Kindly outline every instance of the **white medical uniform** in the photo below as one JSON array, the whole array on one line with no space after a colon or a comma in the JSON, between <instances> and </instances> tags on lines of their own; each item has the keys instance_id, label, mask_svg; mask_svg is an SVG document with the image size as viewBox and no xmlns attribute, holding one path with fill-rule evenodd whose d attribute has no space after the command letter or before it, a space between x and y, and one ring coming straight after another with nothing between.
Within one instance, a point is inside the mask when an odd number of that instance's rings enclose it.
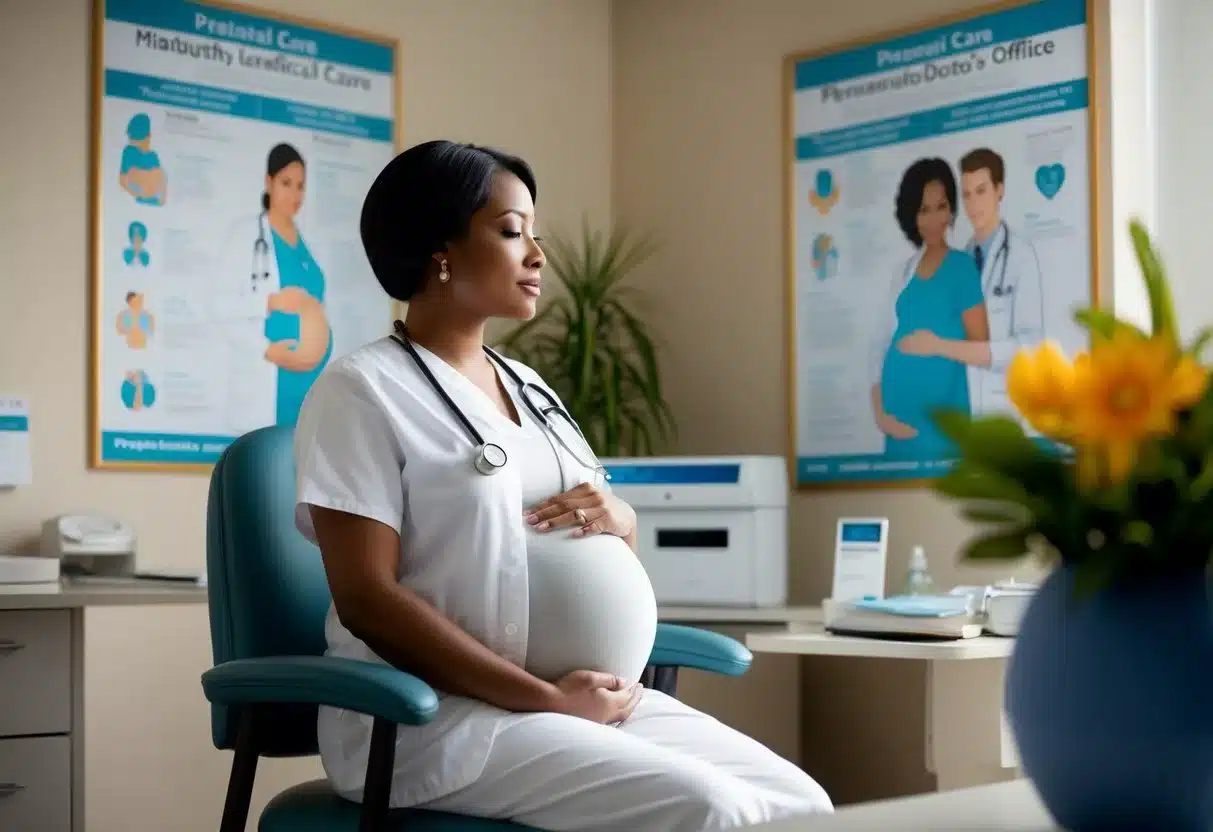
<instances>
[{"instance_id":1,"label":"white medical uniform","mask_svg":"<svg viewBox=\"0 0 1213 832\"><path fill-rule=\"evenodd\" d=\"M473 469L471 440L399 343L385 337L332 363L312 387L296 427L297 525L314 542L307 505L318 505L374 518L401 532L401 581L498 654L525 668L532 639L524 498L554 487L560 478L549 446L550 465L518 462L528 450L529 413L507 377L504 382L524 423L515 424L475 385L428 350L416 348L441 385L482 434L506 448L511 462L495 476L482 476ZM480 701L441 693L438 715L427 725L399 727L391 805L425 806L472 815L503 817L550 830L627 829L636 832L676 832L731 827L794 814L832 810L825 792L800 769L749 738L665 695L649 690L625 725L612 727L554 713L511 713ZM367 764L372 718L323 707L317 724L321 758L333 787L346 798L360 799ZM344 628L331 608L325 625L330 655L379 662L383 661ZM531 368L510 362L522 379L543 385ZM575 482L593 478L584 468Z\"/></svg>"},{"instance_id":2,"label":"white medical uniform","mask_svg":"<svg viewBox=\"0 0 1213 832\"><path fill-rule=\"evenodd\" d=\"M1032 242L1011 230L1006 223L1001 223L983 246L982 284L989 323L991 364L989 368L969 367L971 409L975 416L998 414L1018 415L1007 394L1007 369L1016 352L1022 348L1031 348L1045 338L1042 278L1039 258ZM971 239L965 249L972 254L978 243Z\"/></svg>"}]
</instances>

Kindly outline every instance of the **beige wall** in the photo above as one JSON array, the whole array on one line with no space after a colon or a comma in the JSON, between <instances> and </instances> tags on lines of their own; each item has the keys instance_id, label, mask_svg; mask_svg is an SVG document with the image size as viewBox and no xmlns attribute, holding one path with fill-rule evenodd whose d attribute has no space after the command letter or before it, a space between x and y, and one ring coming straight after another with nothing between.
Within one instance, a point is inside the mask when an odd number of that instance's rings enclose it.
<instances>
[{"instance_id":1,"label":"beige wall","mask_svg":"<svg viewBox=\"0 0 1213 832\"><path fill-rule=\"evenodd\" d=\"M839 3L792 0L615 0L614 206L617 216L660 232L666 248L646 267L642 277L659 311L667 394L680 421L681 453L786 453L789 421L786 386L782 112L783 55L829 46L987 4L963 0L849 0ZM932 787L923 762L924 668L917 663L822 659L803 662L802 763L840 803ZM843 515L890 517L889 585L902 579L911 545L925 545L937 581L950 585L1009 577L1032 578L1028 567L979 571L957 565L955 552L968 531L956 512L923 489L821 491L795 495L790 505L792 590L796 601L813 604L829 593L836 519Z\"/></svg>"},{"instance_id":2,"label":"beige wall","mask_svg":"<svg viewBox=\"0 0 1213 832\"><path fill-rule=\"evenodd\" d=\"M88 252L89 6L88 0L3 0L0 4L0 148L0 249L6 253L0 286L0 391L27 394L32 404L35 481L31 487L0 493L0 551L25 547L45 516L77 508L109 512L133 523L140 535L140 560L144 565L199 566L203 565L205 476L101 473L86 470ZM404 58L404 135L408 143L441 136L495 144L524 153L535 166L542 185L540 208L548 218L576 223L582 210L601 218L610 212L610 110L609 7L606 0L342 0L280 0L269 4L283 11L318 16L401 38ZM198 679L211 662L205 607L175 609L90 611L87 618L87 796L89 832L203 832L217 828L229 758L209 745L208 713ZM257 804L275 788L320 772L315 760L261 764Z\"/></svg>"}]
</instances>

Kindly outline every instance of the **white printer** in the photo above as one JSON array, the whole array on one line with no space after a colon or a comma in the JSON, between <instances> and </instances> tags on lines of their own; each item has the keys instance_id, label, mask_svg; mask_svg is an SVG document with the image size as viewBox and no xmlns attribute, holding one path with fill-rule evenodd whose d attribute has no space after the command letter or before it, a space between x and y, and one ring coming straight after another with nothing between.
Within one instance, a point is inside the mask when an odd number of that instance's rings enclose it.
<instances>
[{"instance_id":1,"label":"white printer","mask_svg":"<svg viewBox=\"0 0 1213 832\"><path fill-rule=\"evenodd\" d=\"M787 471L785 458L772 456L739 456L735 457L659 457L602 459L613 491L633 507L638 517L637 551L660 604L771 607L787 604Z\"/></svg>"}]
</instances>

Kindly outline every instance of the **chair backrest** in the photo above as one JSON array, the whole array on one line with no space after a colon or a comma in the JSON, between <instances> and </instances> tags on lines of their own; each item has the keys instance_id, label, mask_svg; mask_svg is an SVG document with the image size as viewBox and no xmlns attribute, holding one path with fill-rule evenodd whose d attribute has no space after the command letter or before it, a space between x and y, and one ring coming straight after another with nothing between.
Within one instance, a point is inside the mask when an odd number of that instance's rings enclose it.
<instances>
[{"instance_id":1,"label":"chair backrest","mask_svg":"<svg viewBox=\"0 0 1213 832\"><path fill-rule=\"evenodd\" d=\"M226 449L212 471L207 508L207 562L209 618L214 662L287 655L322 655L325 649L324 622L331 598L319 550L299 533L295 526L295 469L292 449L293 427L278 426L257 429L239 438ZM265 756L290 756L316 753L316 707L275 706L257 719L257 749ZM216 748L231 749L235 742L236 721L224 706L212 706L212 737Z\"/></svg>"}]
</instances>

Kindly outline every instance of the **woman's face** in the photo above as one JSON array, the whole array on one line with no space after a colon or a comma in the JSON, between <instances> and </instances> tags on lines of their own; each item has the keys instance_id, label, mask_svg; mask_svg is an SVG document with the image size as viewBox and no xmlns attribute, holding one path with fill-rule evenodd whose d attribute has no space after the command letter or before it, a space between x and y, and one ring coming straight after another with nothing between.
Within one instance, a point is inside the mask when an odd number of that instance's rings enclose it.
<instances>
[{"instance_id":1,"label":"woman's face","mask_svg":"<svg viewBox=\"0 0 1213 832\"><path fill-rule=\"evenodd\" d=\"M470 317L528 319L534 316L540 292L540 271L546 262L535 232L534 206L529 190L515 175L500 171L495 177L490 197L485 205L473 216L467 233L463 238L450 244L445 252L450 278L446 285L433 281L428 285L449 294L449 301Z\"/></svg>"},{"instance_id":2,"label":"woman's face","mask_svg":"<svg viewBox=\"0 0 1213 832\"><path fill-rule=\"evenodd\" d=\"M947 232L952 222L953 213L942 182L932 181L925 185L922 202L917 217L917 228L925 244L937 244L945 240Z\"/></svg>"},{"instance_id":3,"label":"woman's face","mask_svg":"<svg viewBox=\"0 0 1213 832\"><path fill-rule=\"evenodd\" d=\"M289 164L272 176L267 176L266 191L269 196L270 212L295 217L303 202L306 182L304 165L297 161Z\"/></svg>"}]
</instances>

